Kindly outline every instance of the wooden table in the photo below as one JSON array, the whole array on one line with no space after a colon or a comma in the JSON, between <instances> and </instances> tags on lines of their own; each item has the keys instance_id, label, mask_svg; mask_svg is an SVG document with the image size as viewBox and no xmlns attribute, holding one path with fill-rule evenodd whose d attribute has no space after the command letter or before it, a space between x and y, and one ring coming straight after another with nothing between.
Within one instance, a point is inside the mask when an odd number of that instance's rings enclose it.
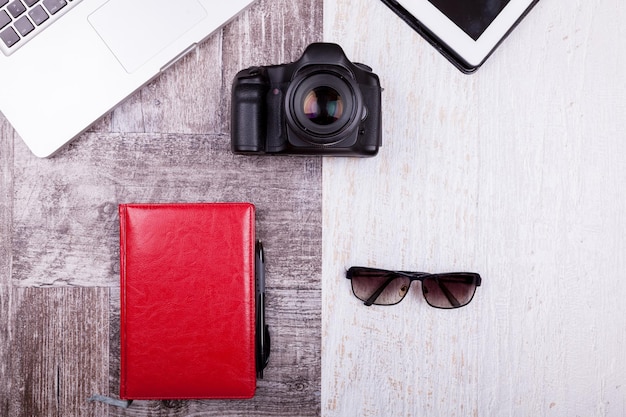
<instances>
[{"instance_id":1,"label":"wooden table","mask_svg":"<svg viewBox=\"0 0 626 417\"><path fill-rule=\"evenodd\" d=\"M0 118L0 389L0 415L13 416L394 416L623 416L626 411L626 221L626 149L625 4L618 0L562 3L543 0L474 76L461 74L378 0L260 0L249 10L158 79L141 90L53 159L34 158L4 119ZM127 411L86 400L93 394L117 396L119 375L119 272L117 204L127 202L240 200L256 203L258 235L264 240L268 259L268 320L272 325L272 359L253 401L137 402ZM368 159L233 156L229 149L230 80L240 68L295 61L309 43L323 40L340 43L350 59L371 65L383 84L384 145L377 157ZM393 307L366 307L352 295L344 270L352 265L438 272L455 270L480 272L484 281L471 304L454 312L428 308L416 283L403 302Z\"/></svg>"},{"instance_id":2,"label":"wooden table","mask_svg":"<svg viewBox=\"0 0 626 417\"><path fill-rule=\"evenodd\" d=\"M544 416L622 416L626 414L626 88L626 3L619 0L558 2L542 0L477 73L464 76L376 0L337 0L324 2L324 40L341 42L350 58L371 65L383 82L384 144L380 155L370 160L325 159L323 165L323 241L322 416L457 416L461 417ZM428 307L415 284L403 302L393 307L366 307L353 296L343 274L346 267L360 265L423 271L476 271L484 280L471 304L453 312Z\"/></svg>"},{"instance_id":3,"label":"wooden table","mask_svg":"<svg viewBox=\"0 0 626 417\"><path fill-rule=\"evenodd\" d=\"M0 416L175 416L192 415L227 416L254 415L279 416L315 416L320 414L321 352L321 208L321 158L281 158L234 156L230 151L230 89L236 72L249 66L287 62L297 59L309 43L322 40L322 3L312 0L261 0L155 81L145 87L55 157L44 161L33 156L2 117L0 126L0 370ZM257 208L257 235L264 243L267 259L267 322L271 325L272 343L271 364L258 384L257 397L248 401L135 401L127 411L87 400L94 394L119 396L119 233L117 204L131 202L196 202L200 201L250 201Z\"/></svg>"}]
</instances>

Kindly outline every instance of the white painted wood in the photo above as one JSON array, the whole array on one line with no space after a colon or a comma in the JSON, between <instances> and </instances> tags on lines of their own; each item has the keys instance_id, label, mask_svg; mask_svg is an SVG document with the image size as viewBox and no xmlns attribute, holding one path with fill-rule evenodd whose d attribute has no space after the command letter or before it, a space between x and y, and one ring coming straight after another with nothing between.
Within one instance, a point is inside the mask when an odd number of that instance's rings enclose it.
<instances>
[{"instance_id":1,"label":"white painted wood","mask_svg":"<svg viewBox=\"0 0 626 417\"><path fill-rule=\"evenodd\" d=\"M323 159L323 275L322 416L626 416L626 198L626 86L625 3L620 0L555 2L543 0L474 76L460 73L380 2L372 0L324 0L324 40L341 43L350 59L371 65L383 81L384 145L376 159ZM346 267L359 265L432 271L466 270L480 272L485 282L470 305L455 312L428 308L415 284L407 298L395 307L367 307L354 298L344 274Z\"/></svg>"}]
</instances>

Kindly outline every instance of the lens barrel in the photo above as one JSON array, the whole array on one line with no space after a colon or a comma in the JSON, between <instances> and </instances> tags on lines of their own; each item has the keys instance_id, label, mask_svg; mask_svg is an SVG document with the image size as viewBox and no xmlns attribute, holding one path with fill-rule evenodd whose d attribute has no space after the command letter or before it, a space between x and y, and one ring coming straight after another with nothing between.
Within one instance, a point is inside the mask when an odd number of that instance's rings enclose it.
<instances>
[{"instance_id":1,"label":"lens barrel","mask_svg":"<svg viewBox=\"0 0 626 417\"><path fill-rule=\"evenodd\" d=\"M332 145L344 139L356 130L364 113L362 96L358 87L345 71L338 69L325 69L312 72L306 72L296 77L289 86L285 98L285 108L288 123L301 139L309 143L320 146Z\"/></svg>"}]
</instances>

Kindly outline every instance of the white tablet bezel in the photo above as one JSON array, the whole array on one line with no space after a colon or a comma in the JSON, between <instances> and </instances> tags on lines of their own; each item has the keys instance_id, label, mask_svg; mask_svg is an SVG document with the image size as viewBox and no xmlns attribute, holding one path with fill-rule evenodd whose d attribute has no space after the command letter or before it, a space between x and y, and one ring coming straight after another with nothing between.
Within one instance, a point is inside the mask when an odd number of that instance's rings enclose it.
<instances>
[{"instance_id":1,"label":"white tablet bezel","mask_svg":"<svg viewBox=\"0 0 626 417\"><path fill-rule=\"evenodd\" d=\"M425 27L443 42L471 67L475 67L481 64L489 54L506 35L509 31L524 14L535 0L511 0L480 36L477 40L473 39L443 13L427 0L396 0L395 2L409 12Z\"/></svg>"}]
</instances>

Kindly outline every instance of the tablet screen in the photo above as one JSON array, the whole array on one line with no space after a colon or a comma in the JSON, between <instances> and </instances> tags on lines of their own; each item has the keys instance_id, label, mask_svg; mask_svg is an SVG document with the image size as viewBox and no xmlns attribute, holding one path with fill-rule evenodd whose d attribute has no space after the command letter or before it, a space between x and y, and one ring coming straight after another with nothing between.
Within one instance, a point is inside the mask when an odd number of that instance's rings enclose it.
<instances>
[{"instance_id":1,"label":"tablet screen","mask_svg":"<svg viewBox=\"0 0 626 417\"><path fill-rule=\"evenodd\" d=\"M481 65L487 57L517 23L539 0L381 0L415 29L424 36L464 72L472 72Z\"/></svg>"},{"instance_id":2,"label":"tablet screen","mask_svg":"<svg viewBox=\"0 0 626 417\"><path fill-rule=\"evenodd\" d=\"M511 0L427 0L432 4L464 31L468 35L473 39L477 40L509 2Z\"/></svg>"}]
</instances>

